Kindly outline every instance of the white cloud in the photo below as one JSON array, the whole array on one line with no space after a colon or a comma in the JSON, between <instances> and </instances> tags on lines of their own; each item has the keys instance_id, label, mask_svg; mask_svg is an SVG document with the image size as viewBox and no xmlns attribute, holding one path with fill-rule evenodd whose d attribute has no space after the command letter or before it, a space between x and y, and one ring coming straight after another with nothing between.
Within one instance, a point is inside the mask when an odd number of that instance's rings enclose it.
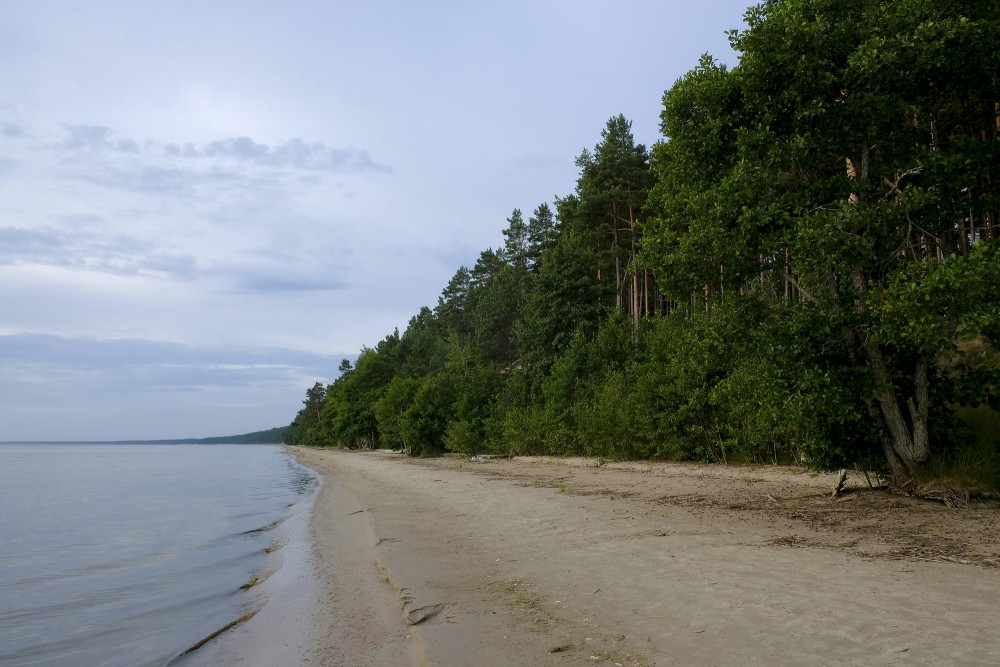
<instances>
[{"instance_id":1,"label":"white cloud","mask_svg":"<svg viewBox=\"0 0 1000 667\"><path fill-rule=\"evenodd\" d=\"M228 162L240 162L278 170L296 170L351 174L369 171L391 173L391 167L374 162L367 150L329 147L318 141L308 142L298 138L292 138L273 147L245 136L225 138L204 143L163 143L149 139L142 142L130 138L116 139L112 129L103 125L65 125L66 138L57 146L71 151L114 152L130 155L142 154L152 161L165 158L180 158L211 161L218 166L223 166ZM5 136L19 136L23 131L18 126L8 125L3 128Z\"/></svg>"},{"instance_id":2,"label":"white cloud","mask_svg":"<svg viewBox=\"0 0 1000 667\"><path fill-rule=\"evenodd\" d=\"M374 343L435 298L459 265L473 263L482 248L499 243L505 220L515 206L525 211L573 190L576 154L597 141L606 118L621 112L634 120L637 141L655 141L661 94L706 51L725 57L725 30L738 25L745 2L716 0L689 7L649 0L613 4L589 0L569 6L537 2L392 4L300 2L283 5L225 0L208 3L140 3L110 0L98 11L84 3L37 0L5 5L0 52L0 333L56 335L59 340L153 339L202 350L225 343L241 356L210 361L247 385L195 381L191 357L167 362L163 348L134 346L136 375L157 390L113 393L110 376L60 355L58 345L37 346L38 356L29 366L7 357L0 376L0 426L30 430L49 423L50 398L8 378L55 378L66 424L106 438L130 409L151 436L201 435L276 425L254 421L277 403L289 422L312 378L263 374L272 391L257 390L255 349L281 349L336 356ZM80 345L75 349L125 373L110 347ZM593 48L611 25L628 26L628 39L614 48Z\"/></svg>"}]
</instances>

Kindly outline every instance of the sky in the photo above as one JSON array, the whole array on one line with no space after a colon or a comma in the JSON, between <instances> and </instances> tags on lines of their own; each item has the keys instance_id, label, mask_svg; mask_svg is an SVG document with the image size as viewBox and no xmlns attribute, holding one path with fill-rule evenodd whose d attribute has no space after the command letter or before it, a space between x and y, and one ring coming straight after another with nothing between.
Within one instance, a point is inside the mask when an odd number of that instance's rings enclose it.
<instances>
[{"instance_id":1,"label":"sky","mask_svg":"<svg viewBox=\"0 0 1000 667\"><path fill-rule=\"evenodd\" d=\"M91 2L0 2L0 441L187 438L240 434L289 424L312 383L333 381L340 361L379 341L436 298L460 265L472 265L482 250L500 245L507 218L573 192L578 172L573 159L596 144L609 117L625 114L639 143L656 143L662 94L706 52L733 66L726 30L740 28L748 0L676 0L449 2L236 1L102 0Z\"/></svg>"}]
</instances>

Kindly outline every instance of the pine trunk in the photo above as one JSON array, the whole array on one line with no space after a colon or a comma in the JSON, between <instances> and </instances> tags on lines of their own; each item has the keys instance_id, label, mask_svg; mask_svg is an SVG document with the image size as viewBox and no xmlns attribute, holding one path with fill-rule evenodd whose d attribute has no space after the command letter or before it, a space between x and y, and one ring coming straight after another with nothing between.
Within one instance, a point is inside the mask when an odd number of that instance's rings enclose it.
<instances>
[{"instance_id":1,"label":"pine trunk","mask_svg":"<svg viewBox=\"0 0 1000 667\"><path fill-rule=\"evenodd\" d=\"M632 310L633 322L637 328L640 321L640 296L638 278L638 269L636 265L637 252L636 243L636 230L634 216L632 207L630 205L629 210L629 221L631 241L630 252L630 264L632 267Z\"/></svg>"}]
</instances>

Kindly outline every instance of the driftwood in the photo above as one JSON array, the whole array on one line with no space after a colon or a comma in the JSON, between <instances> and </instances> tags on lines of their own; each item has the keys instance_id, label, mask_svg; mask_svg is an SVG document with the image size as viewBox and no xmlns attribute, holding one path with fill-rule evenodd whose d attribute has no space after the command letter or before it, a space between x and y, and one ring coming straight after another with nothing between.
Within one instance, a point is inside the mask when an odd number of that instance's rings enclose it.
<instances>
[{"instance_id":1,"label":"driftwood","mask_svg":"<svg viewBox=\"0 0 1000 667\"><path fill-rule=\"evenodd\" d=\"M470 456L468 461L473 462L486 463L493 460L504 459L508 459L513 458L509 455L490 455L485 454L479 455Z\"/></svg>"},{"instance_id":2,"label":"driftwood","mask_svg":"<svg viewBox=\"0 0 1000 667\"><path fill-rule=\"evenodd\" d=\"M846 469L841 469L838 476L837 481L834 486L831 496L831 498L835 498L842 492L848 476L848 473Z\"/></svg>"}]
</instances>

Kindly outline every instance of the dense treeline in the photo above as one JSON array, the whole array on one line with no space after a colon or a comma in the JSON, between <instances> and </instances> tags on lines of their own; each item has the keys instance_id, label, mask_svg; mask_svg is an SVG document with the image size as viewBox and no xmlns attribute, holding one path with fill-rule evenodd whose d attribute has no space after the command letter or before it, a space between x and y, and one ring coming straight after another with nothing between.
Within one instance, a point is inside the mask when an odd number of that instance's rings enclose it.
<instances>
[{"instance_id":1,"label":"dense treeline","mask_svg":"<svg viewBox=\"0 0 1000 667\"><path fill-rule=\"evenodd\" d=\"M127 441L130 442L144 444L276 444L284 442L288 430L287 426L237 435L200 438L142 441Z\"/></svg>"},{"instance_id":2,"label":"dense treeline","mask_svg":"<svg viewBox=\"0 0 1000 667\"><path fill-rule=\"evenodd\" d=\"M288 427L278 427L270 429L239 435L200 439L198 442L213 444L271 444L280 443L284 440Z\"/></svg>"},{"instance_id":3,"label":"dense treeline","mask_svg":"<svg viewBox=\"0 0 1000 667\"><path fill-rule=\"evenodd\" d=\"M855 464L884 470L900 488L961 469L967 483L996 487L1000 481L1000 454L995 436L1000 370L1000 261L997 223L1000 170L1000 4L979 0L786 0L765 2L747 11L747 29L729 34L740 64L731 70L707 56L665 93L660 121L664 138L650 150L635 141L627 118L610 118L598 144L578 157L579 176L574 193L525 215L516 208L506 222L503 247L483 251L474 266L459 268L437 302L348 364L331 385L315 384L285 438L291 443L396 448L418 455L440 452L542 453L748 461L804 461L819 468Z\"/></svg>"}]
</instances>

